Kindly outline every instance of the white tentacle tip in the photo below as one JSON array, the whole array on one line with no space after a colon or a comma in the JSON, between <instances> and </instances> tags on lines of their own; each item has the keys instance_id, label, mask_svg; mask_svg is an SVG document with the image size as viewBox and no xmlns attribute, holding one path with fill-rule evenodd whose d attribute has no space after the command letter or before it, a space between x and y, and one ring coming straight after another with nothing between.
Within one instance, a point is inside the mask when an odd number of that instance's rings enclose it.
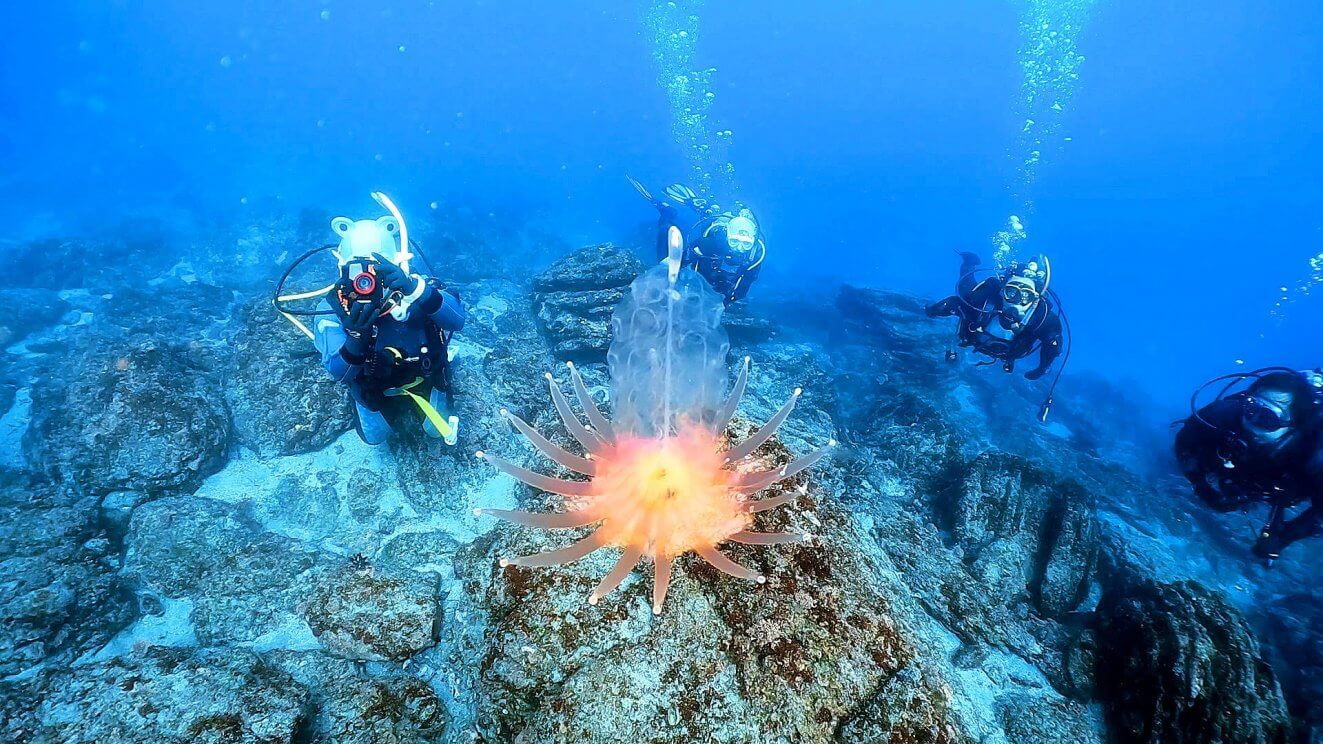
<instances>
[{"instance_id":1,"label":"white tentacle tip","mask_svg":"<svg viewBox=\"0 0 1323 744\"><path fill-rule=\"evenodd\" d=\"M590 594L587 600L589 605L593 605L594 606L598 603L599 599L598 595L594 594Z\"/></svg>"},{"instance_id":2,"label":"white tentacle tip","mask_svg":"<svg viewBox=\"0 0 1323 744\"><path fill-rule=\"evenodd\" d=\"M743 357L743 363L747 365L751 362L751 356L747 355Z\"/></svg>"},{"instance_id":3,"label":"white tentacle tip","mask_svg":"<svg viewBox=\"0 0 1323 744\"><path fill-rule=\"evenodd\" d=\"M828 447L833 447L837 446L838 442L833 438L834 439L830 439L826 442Z\"/></svg>"},{"instance_id":4,"label":"white tentacle tip","mask_svg":"<svg viewBox=\"0 0 1323 744\"><path fill-rule=\"evenodd\" d=\"M566 361L566 365L569 369L573 370L575 367L574 363L571 361Z\"/></svg>"},{"instance_id":5,"label":"white tentacle tip","mask_svg":"<svg viewBox=\"0 0 1323 744\"><path fill-rule=\"evenodd\" d=\"M501 558L498 560L498 564L501 568L505 568L511 565L511 561L507 558Z\"/></svg>"},{"instance_id":6,"label":"white tentacle tip","mask_svg":"<svg viewBox=\"0 0 1323 744\"><path fill-rule=\"evenodd\" d=\"M509 410L503 407L499 409L499 415L504 418L509 416Z\"/></svg>"},{"instance_id":7,"label":"white tentacle tip","mask_svg":"<svg viewBox=\"0 0 1323 744\"><path fill-rule=\"evenodd\" d=\"M767 577L763 575L759 575L755 577L755 581L759 584L765 584L767 580Z\"/></svg>"},{"instance_id":8,"label":"white tentacle tip","mask_svg":"<svg viewBox=\"0 0 1323 744\"><path fill-rule=\"evenodd\" d=\"M481 508L473 508L472 513L476 516L482 516L484 512L485 511Z\"/></svg>"},{"instance_id":9,"label":"white tentacle tip","mask_svg":"<svg viewBox=\"0 0 1323 744\"><path fill-rule=\"evenodd\" d=\"M486 457L485 452L481 450L479 450L475 452L475 457L482 459Z\"/></svg>"},{"instance_id":10,"label":"white tentacle tip","mask_svg":"<svg viewBox=\"0 0 1323 744\"><path fill-rule=\"evenodd\" d=\"M660 616L662 612L662 607L659 605L653 605L652 610L654 616Z\"/></svg>"},{"instance_id":11,"label":"white tentacle tip","mask_svg":"<svg viewBox=\"0 0 1323 744\"><path fill-rule=\"evenodd\" d=\"M801 396L803 391L802 388L796 387L793 392L793 396L797 397Z\"/></svg>"},{"instance_id":12,"label":"white tentacle tip","mask_svg":"<svg viewBox=\"0 0 1323 744\"><path fill-rule=\"evenodd\" d=\"M552 374L549 372L544 372L544 378L550 382L553 378Z\"/></svg>"}]
</instances>

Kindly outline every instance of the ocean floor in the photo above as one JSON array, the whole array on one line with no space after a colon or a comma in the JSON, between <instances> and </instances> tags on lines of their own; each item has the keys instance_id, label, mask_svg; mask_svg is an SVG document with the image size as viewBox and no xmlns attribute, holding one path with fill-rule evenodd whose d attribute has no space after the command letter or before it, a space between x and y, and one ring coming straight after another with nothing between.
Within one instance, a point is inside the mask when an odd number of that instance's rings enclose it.
<instances>
[{"instance_id":1,"label":"ocean floor","mask_svg":"<svg viewBox=\"0 0 1323 744\"><path fill-rule=\"evenodd\" d=\"M1323 603L1313 590L1323 548L1297 544L1270 570L1250 559L1249 545L1263 515L1212 515L1195 500L1168 462L1171 433L1147 400L1103 380L1068 371L1047 426L1035 420L1043 389L997 368L944 360L952 326L922 316L924 298L851 285L760 292L727 314L732 367L751 357L750 386L733 427L738 439L771 416L797 386L805 391L793 415L757 456L778 463L834 439L841 444L828 460L774 488L803 493L791 506L759 515L758 529L812 533L804 545L731 548L730 555L769 577L765 585L744 584L690 558L679 560L664 613L652 616L648 564L594 607L584 599L616 559L608 550L555 569L500 568L497 558L567 545L572 538L474 516L475 507L549 510L558 504L474 457L482 449L542 472L554 471L497 413L504 406L568 449L575 446L552 409L543 373L569 390L565 361L577 363L599 403L610 410L605 363L610 312L643 265L643 246L570 248L530 229L493 234L443 220L416 228L442 279L461 292L470 320L453 345L461 442L451 449L428 442L408 410L388 447L366 447L353 432L345 393L325 375L309 342L273 311L268 294L285 261L325 239L326 216L271 214L184 238L152 223L5 247L21 266L48 266L8 290L26 312L0 321L0 610L0 728L3 741L214 742L1279 742L1323 737Z\"/></svg>"}]
</instances>

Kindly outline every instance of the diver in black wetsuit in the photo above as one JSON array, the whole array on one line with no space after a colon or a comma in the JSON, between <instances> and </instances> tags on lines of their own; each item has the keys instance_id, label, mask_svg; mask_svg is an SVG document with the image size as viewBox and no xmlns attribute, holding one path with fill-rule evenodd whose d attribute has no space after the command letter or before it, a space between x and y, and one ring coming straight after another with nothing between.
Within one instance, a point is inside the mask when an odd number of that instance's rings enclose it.
<instances>
[{"instance_id":1,"label":"diver in black wetsuit","mask_svg":"<svg viewBox=\"0 0 1323 744\"><path fill-rule=\"evenodd\" d=\"M669 201L655 199L647 189L635 179L629 178L635 188L659 210L656 249L658 260L665 259L668 251L667 238L671 226L679 228L686 238L681 264L690 267L706 279L716 292L721 295L726 306L743 299L758 276L766 253L766 247L760 235L755 217L748 208L728 213L698 196L689 188L678 184L667 187L665 193ZM679 212L674 204L686 205L698 215L699 221L687 231L680 224Z\"/></svg>"},{"instance_id":2,"label":"diver in black wetsuit","mask_svg":"<svg viewBox=\"0 0 1323 744\"><path fill-rule=\"evenodd\" d=\"M1268 503L1271 513L1253 548L1253 554L1272 563L1286 546L1301 539L1323 533L1323 371L1299 372L1285 368L1269 368L1248 373L1223 376L1205 384L1231 379L1217 399L1195 411L1185 420L1175 439L1175 451L1179 466L1202 501L1221 513L1246 508L1258 503ZM1245 391L1227 395L1231 388L1245 380L1254 380ZM1287 511L1308 501L1309 505L1295 517L1287 519Z\"/></svg>"},{"instance_id":3,"label":"diver in black wetsuit","mask_svg":"<svg viewBox=\"0 0 1323 744\"><path fill-rule=\"evenodd\" d=\"M1036 380L1044 375L1063 350L1062 320L1055 295L1049 295L1050 269L1046 257L1040 256L1023 263L1015 262L1003 276L994 275L977 282L976 275L980 261L975 254L966 252L962 255L962 266L956 294L926 307L928 317L956 316L959 320L958 335L960 345L1002 362L1004 371L1013 372L1015 362L1039 351L1038 365L1024 375L1027 379ZM956 354L948 351L948 358L954 360Z\"/></svg>"}]
</instances>

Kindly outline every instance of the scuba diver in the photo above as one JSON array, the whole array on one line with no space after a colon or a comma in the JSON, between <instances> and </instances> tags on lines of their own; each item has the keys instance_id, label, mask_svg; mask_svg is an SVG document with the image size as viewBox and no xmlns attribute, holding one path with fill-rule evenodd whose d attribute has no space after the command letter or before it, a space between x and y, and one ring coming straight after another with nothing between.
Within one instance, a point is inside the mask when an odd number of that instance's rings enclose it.
<instances>
[{"instance_id":1,"label":"scuba diver","mask_svg":"<svg viewBox=\"0 0 1323 744\"><path fill-rule=\"evenodd\" d=\"M423 413L425 433L452 445L456 442L458 418L442 416L437 409L453 409L449 345L452 334L462 328L467 317L458 295L433 277L410 272L411 253L406 224L395 205L380 191L372 196L392 214L373 220L332 219L331 227L341 240L307 252L294 261L276 285L275 307L312 340L329 375L347 386L356 410L356 432L369 445L384 444L392 428L382 412L388 397L408 397ZM336 258L340 271L338 280L322 290L282 296L284 284L296 267L306 259L328 249ZM322 297L321 307L311 311L294 309L286 303ZM315 316L311 330L295 316ZM417 392L429 388L427 398Z\"/></svg>"},{"instance_id":2,"label":"scuba diver","mask_svg":"<svg viewBox=\"0 0 1323 744\"><path fill-rule=\"evenodd\" d=\"M956 294L925 307L926 314L931 318L954 316L959 319L958 333L959 345L991 358L978 366L1001 362L1005 372L1012 372L1017 361L1038 352L1038 365L1023 375L1030 380L1037 380L1044 376L1065 346L1066 356L1056 373L1047 396L1039 410L1039 419L1045 421L1053 401L1052 397L1061 372L1069 358L1070 330L1056 293L1050 289L1051 269L1046 256L1036 256L1024 262L1016 261L1001 275L994 274L981 281L977 280L979 258L973 253L963 252ZM945 354L949 362L958 358L954 349Z\"/></svg>"},{"instance_id":3,"label":"scuba diver","mask_svg":"<svg viewBox=\"0 0 1323 744\"><path fill-rule=\"evenodd\" d=\"M1323 533L1323 370L1299 371L1283 367L1269 367L1215 378L1197 389L1191 399L1191 415L1183 421L1175 440L1175 452L1179 466L1201 500L1220 513L1247 508L1257 503L1267 503L1270 514L1251 552L1271 565L1285 547L1303 538ZM1199 408L1198 395L1212 384L1229 380L1213 401ZM1287 512L1308 500L1309 506L1289 520ZM1233 389L1247 381L1251 382L1243 391L1232 393Z\"/></svg>"},{"instance_id":4,"label":"scuba diver","mask_svg":"<svg viewBox=\"0 0 1323 744\"><path fill-rule=\"evenodd\" d=\"M667 258L668 233L671 227L678 227L686 237L682 265L690 267L706 279L716 292L721 295L726 306L744 298L757 277L766 254L766 247L760 235L756 218L750 210L742 208L735 212L724 211L700 197L691 188L678 184L666 187L665 193L669 201L656 199L638 180L627 176L633 187L659 211L656 247L658 261ZM688 206L698 217L698 221L686 232L679 224L680 216L676 205Z\"/></svg>"}]
</instances>

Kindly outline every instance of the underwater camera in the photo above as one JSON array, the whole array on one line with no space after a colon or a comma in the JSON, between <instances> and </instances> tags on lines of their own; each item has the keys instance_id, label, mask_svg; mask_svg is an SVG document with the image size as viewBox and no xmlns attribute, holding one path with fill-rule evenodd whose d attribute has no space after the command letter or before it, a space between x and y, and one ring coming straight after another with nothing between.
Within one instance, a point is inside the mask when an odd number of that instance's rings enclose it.
<instances>
[{"instance_id":1,"label":"underwater camera","mask_svg":"<svg viewBox=\"0 0 1323 744\"><path fill-rule=\"evenodd\" d=\"M355 303L369 303L376 307L381 307L386 301L385 293L376 273L376 261L371 259L356 259L345 263L341 270L341 278L338 288L339 300L346 311Z\"/></svg>"}]
</instances>

